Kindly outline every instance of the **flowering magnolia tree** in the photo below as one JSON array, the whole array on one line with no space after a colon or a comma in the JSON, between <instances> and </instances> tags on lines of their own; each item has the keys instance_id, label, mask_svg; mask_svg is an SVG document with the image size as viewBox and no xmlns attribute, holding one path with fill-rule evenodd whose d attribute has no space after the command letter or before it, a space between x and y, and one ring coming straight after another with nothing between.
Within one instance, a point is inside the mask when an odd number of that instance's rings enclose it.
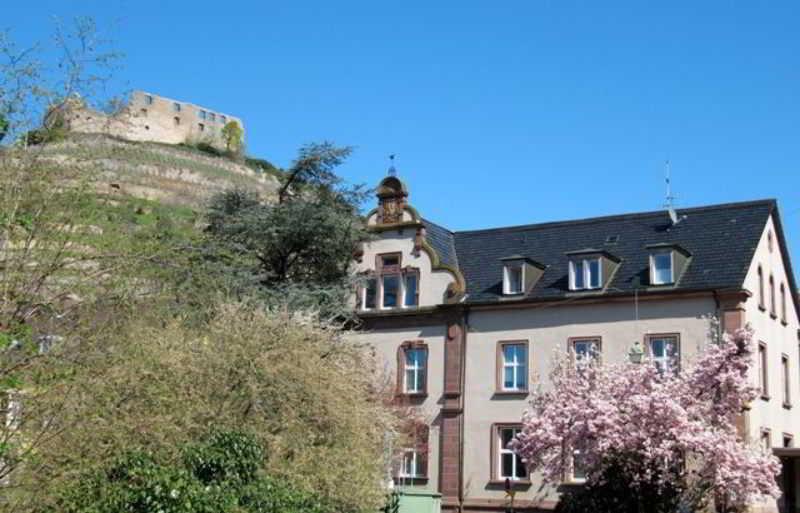
<instances>
[{"instance_id":1,"label":"flowering magnolia tree","mask_svg":"<svg viewBox=\"0 0 800 513\"><path fill-rule=\"evenodd\" d=\"M713 502L719 511L735 511L759 496L779 496L776 478L781 468L778 459L743 440L736 426L737 417L758 394L746 377L753 360L752 330L748 327L710 340L707 348L694 363L673 373L646 361L642 363L603 364L598 358L587 357L574 361L564 355L556 358L550 376L552 388L535 392L530 408L523 417L523 428L511 446L533 471L539 471L548 484L559 484L578 467L586 477L586 488L607 486L612 478L618 491L621 478L633 501L651 500L655 494L669 497L673 507L698 508ZM665 511L654 506L653 511Z\"/></svg>"}]
</instances>

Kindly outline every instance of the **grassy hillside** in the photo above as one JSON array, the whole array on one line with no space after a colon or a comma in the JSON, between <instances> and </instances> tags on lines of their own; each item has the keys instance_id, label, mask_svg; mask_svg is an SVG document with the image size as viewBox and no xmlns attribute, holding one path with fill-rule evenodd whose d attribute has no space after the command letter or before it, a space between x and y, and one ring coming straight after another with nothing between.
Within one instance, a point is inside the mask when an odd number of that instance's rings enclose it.
<instances>
[{"instance_id":1,"label":"grassy hillside","mask_svg":"<svg viewBox=\"0 0 800 513\"><path fill-rule=\"evenodd\" d=\"M268 197L274 194L278 187L277 169L258 166L251 161L237 162L223 156L215 156L190 147L168 145L157 143L127 141L102 135L71 134L67 140L48 144L40 148L44 157L66 164L90 167L97 176L97 191L121 201L154 201L163 205L199 210L213 193L234 187L248 188Z\"/></svg>"}]
</instances>

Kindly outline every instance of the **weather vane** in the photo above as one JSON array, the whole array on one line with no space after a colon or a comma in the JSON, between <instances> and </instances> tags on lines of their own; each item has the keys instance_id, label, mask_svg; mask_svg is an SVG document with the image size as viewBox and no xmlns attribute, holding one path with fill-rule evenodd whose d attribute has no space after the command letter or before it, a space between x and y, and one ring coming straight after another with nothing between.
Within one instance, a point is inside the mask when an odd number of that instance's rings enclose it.
<instances>
[{"instance_id":1,"label":"weather vane","mask_svg":"<svg viewBox=\"0 0 800 513\"><path fill-rule=\"evenodd\" d=\"M397 175L397 171L394 165L395 154L390 154L389 157L390 161L390 165L388 169L388 172L389 176L395 176Z\"/></svg>"}]
</instances>

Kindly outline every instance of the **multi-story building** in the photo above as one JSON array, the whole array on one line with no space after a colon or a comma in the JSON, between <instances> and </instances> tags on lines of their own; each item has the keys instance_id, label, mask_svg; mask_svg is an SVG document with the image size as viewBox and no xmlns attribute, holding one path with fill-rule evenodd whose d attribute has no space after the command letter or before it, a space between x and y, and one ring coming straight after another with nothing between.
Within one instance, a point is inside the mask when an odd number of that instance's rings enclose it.
<instances>
[{"instance_id":1,"label":"multi-story building","mask_svg":"<svg viewBox=\"0 0 800 513\"><path fill-rule=\"evenodd\" d=\"M358 254L357 267L365 281L357 295L357 307L365 327L356 337L373 345L397 380L397 394L416 406L430 425L425 453L410 447L397 469L397 480L419 489L441 492L444 511L501 512L509 506L504 485L508 479L516 491L516 511L549 510L558 503L559 487L542 488L539 476L529 476L518 458L505 445L518 429L532 386L545 385L553 351L583 352L594 345L610 360L625 358L637 344L657 363L688 362L705 347L714 317L727 332L751 324L759 344L758 362L751 376L764 393L741 418L741 432L784 458L784 498L753 505L757 511L796 511L794 438L800 436L800 411L794 406L800 396L800 371L798 345L798 306L795 282L775 200L767 200L641 213L471 231L453 232L425 219L408 202L408 189L398 177L388 176L377 187L378 207L368 215L368 224L377 236ZM565 476L565 483L580 482L580 475Z\"/></svg>"},{"instance_id":2,"label":"multi-story building","mask_svg":"<svg viewBox=\"0 0 800 513\"><path fill-rule=\"evenodd\" d=\"M205 142L214 146L223 147L222 129L228 122L235 121L244 131L244 125L240 118L201 106L137 90L132 93L128 102L119 112L109 115L90 109L77 102L70 102L66 111L66 120L71 131L87 133L104 133L136 141L152 141L172 144Z\"/></svg>"}]
</instances>

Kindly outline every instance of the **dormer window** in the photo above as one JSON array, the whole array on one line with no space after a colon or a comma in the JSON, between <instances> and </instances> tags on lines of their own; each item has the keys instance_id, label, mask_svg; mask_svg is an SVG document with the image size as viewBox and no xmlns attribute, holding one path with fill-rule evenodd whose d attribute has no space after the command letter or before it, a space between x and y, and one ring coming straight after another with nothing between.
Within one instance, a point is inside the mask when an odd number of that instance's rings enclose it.
<instances>
[{"instance_id":1,"label":"dormer window","mask_svg":"<svg viewBox=\"0 0 800 513\"><path fill-rule=\"evenodd\" d=\"M523 292L524 274L522 263L515 263L513 264L507 264L504 269L504 294L520 294Z\"/></svg>"},{"instance_id":2,"label":"dormer window","mask_svg":"<svg viewBox=\"0 0 800 513\"><path fill-rule=\"evenodd\" d=\"M650 249L649 264L649 284L655 286L674 285L679 279L689 264L692 255L684 248L674 243L660 243L646 246Z\"/></svg>"},{"instance_id":3,"label":"dormer window","mask_svg":"<svg viewBox=\"0 0 800 513\"><path fill-rule=\"evenodd\" d=\"M514 255L500 259L503 263L502 289L504 295L520 297L533 288L544 272L547 267L527 257L519 255Z\"/></svg>"},{"instance_id":4,"label":"dormer window","mask_svg":"<svg viewBox=\"0 0 800 513\"><path fill-rule=\"evenodd\" d=\"M671 250L666 252L660 252L651 254L650 261L651 283L654 285L674 284L674 277L673 254Z\"/></svg>"},{"instance_id":5,"label":"dormer window","mask_svg":"<svg viewBox=\"0 0 800 513\"><path fill-rule=\"evenodd\" d=\"M570 290L577 290L596 289L601 288L603 282L602 275L602 267L600 257L591 258L575 259L570 261Z\"/></svg>"}]
</instances>

